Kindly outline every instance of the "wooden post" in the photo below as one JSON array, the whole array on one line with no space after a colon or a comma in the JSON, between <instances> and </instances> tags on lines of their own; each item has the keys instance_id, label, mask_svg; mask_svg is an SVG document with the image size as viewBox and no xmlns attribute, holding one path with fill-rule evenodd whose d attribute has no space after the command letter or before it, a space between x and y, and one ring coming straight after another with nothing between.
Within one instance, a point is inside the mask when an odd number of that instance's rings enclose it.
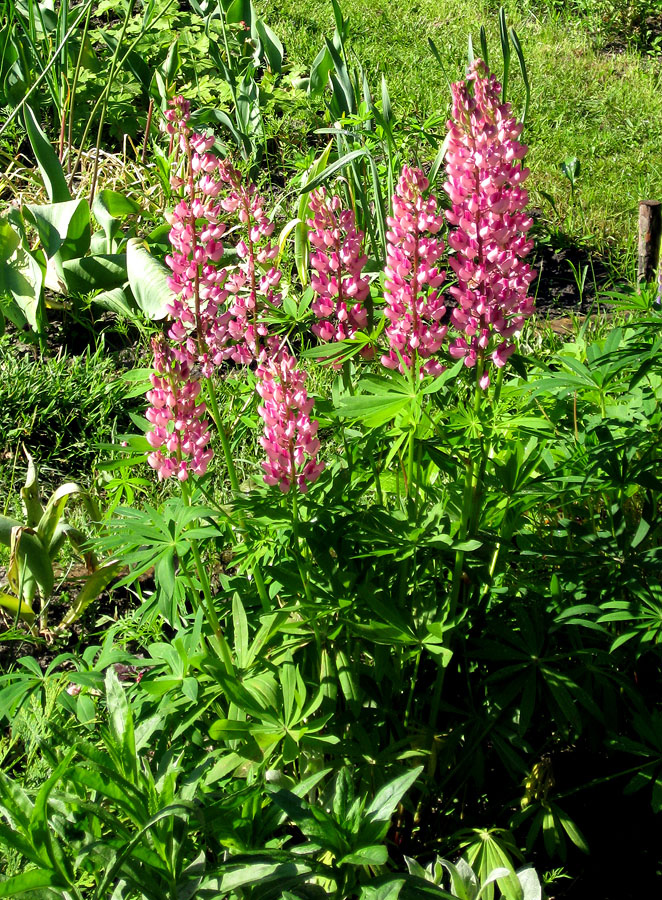
<instances>
[{"instance_id":1,"label":"wooden post","mask_svg":"<svg viewBox=\"0 0 662 900\"><path fill-rule=\"evenodd\" d=\"M662 204L658 201L651 200L639 202L639 236L637 282L649 283L656 280L660 253L660 244L662 236Z\"/></svg>"}]
</instances>

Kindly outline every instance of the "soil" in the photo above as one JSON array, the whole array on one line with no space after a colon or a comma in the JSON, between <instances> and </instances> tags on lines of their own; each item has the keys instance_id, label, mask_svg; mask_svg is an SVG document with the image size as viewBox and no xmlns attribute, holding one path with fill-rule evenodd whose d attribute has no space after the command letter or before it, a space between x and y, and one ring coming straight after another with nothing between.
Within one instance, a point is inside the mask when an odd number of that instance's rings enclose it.
<instances>
[{"instance_id":1,"label":"soil","mask_svg":"<svg viewBox=\"0 0 662 900\"><path fill-rule=\"evenodd\" d=\"M0 608L0 674L10 671L18 659L24 656L32 656L44 670L58 654L81 650L89 643L94 642L93 635L103 627L99 622L117 621L136 608L136 598L126 587L104 591L88 608L81 618L60 634L50 633L47 638L41 635L33 637L27 635L22 639L3 637L13 625L13 618ZM48 607L48 622L55 626L67 612L70 605L59 598L69 591L79 589L79 583L73 580L76 576L86 574L82 566L80 572L72 571L70 580L65 580L58 595L53 597ZM143 591L150 591L153 587L152 575L145 575L139 579ZM6 571L0 567L0 582Z\"/></svg>"}]
</instances>

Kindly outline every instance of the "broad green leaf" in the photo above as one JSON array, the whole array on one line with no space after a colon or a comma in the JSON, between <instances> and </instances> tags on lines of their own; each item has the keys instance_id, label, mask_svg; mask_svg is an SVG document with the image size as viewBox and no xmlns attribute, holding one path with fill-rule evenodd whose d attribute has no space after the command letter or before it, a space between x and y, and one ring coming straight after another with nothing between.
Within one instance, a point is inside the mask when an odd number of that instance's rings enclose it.
<instances>
[{"instance_id":1,"label":"broad green leaf","mask_svg":"<svg viewBox=\"0 0 662 900\"><path fill-rule=\"evenodd\" d=\"M363 885L359 896L359 900L397 900L405 883L405 879L396 877L390 876L388 882L377 885Z\"/></svg>"},{"instance_id":2,"label":"broad green leaf","mask_svg":"<svg viewBox=\"0 0 662 900\"><path fill-rule=\"evenodd\" d=\"M409 789L416 781L423 770L422 765L402 775L383 786L378 792L366 810L365 817L360 830L360 835L372 841L377 840L383 840L392 816L403 797Z\"/></svg>"},{"instance_id":3,"label":"broad green leaf","mask_svg":"<svg viewBox=\"0 0 662 900\"><path fill-rule=\"evenodd\" d=\"M308 88L309 95L316 96L322 93L327 86L329 74L333 67L333 61L325 45L318 53L313 62L311 67Z\"/></svg>"},{"instance_id":4,"label":"broad green leaf","mask_svg":"<svg viewBox=\"0 0 662 900\"><path fill-rule=\"evenodd\" d=\"M128 216L140 214L142 210L139 204L121 193L107 189L99 192L92 202L92 212L95 218L105 233L108 244L107 251L111 252L110 243L119 229L121 220Z\"/></svg>"},{"instance_id":5,"label":"broad green leaf","mask_svg":"<svg viewBox=\"0 0 662 900\"><path fill-rule=\"evenodd\" d=\"M242 720L218 719L209 727L209 734L212 740L243 740L250 736L252 728L252 723Z\"/></svg>"},{"instance_id":6,"label":"broad green leaf","mask_svg":"<svg viewBox=\"0 0 662 900\"><path fill-rule=\"evenodd\" d=\"M287 815L292 822L296 824L307 838L336 854L344 854L347 848L344 836L340 827L329 814L320 808L309 805L306 801L298 797L292 792L284 790L278 790L270 794L273 800Z\"/></svg>"},{"instance_id":7,"label":"broad green leaf","mask_svg":"<svg viewBox=\"0 0 662 900\"><path fill-rule=\"evenodd\" d=\"M141 242L132 237L127 243L127 270L130 287L137 304L150 320L159 320L164 318L168 315L167 306L173 302L173 294L166 280L169 274L167 268L151 255Z\"/></svg>"},{"instance_id":8,"label":"broad green leaf","mask_svg":"<svg viewBox=\"0 0 662 900\"><path fill-rule=\"evenodd\" d=\"M43 509L40 501L39 488L36 465L32 456L25 450L25 454L28 462L28 467L25 484L21 489L20 493L23 506L26 517L26 524L32 528L36 527L43 513Z\"/></svg>"},{"instance_id":9,"label":"broad green leaf","mask_svg":"<svg viewBox=\"0 0 662 900\"><path fill-rule=\"evenodd\" d=\"M121 569L121 563L113 561L100 567L86 577L85 583L68 610L56 630L67 627L75 622L85 611L90 604L99 596Z\"/></svg>"},{"instance_id":10,"label":"broad green leaf","mask_svg":"<svg viewBox=\"0 0 662 900\"><path fill-rule=\"evenodd\" d=\"M485 879L483 879L477 898L481 898L487 887L498 880L502 891L507 900L522 900L522 887L512 871L508 868L501 866L491 870Z\"/></svg>"},{"instance_id":11,"label":"broad green leaf","mask_svg":"<svg viewBox=\"0 0 662 900\"><path fill-rule=\"evenodd\" d=\"M24 104L24 118L26 130L41 173L48 196L51 203L61 203L72 200L61 164L53 147L38 123L34 113L28 104Z\"/></svg>"},{"instance_id":12,"label":"broad green leaf","mask_svg":"<svg viewBox=\"0 0 662 900\"><path fill-rule=\"evenodd\" d=\"M4 822L0 822L0 844L9 847L23 855L25 858L39 866L43 865L43 861L32 846L19 832L16 828L7 826Z\"/></svg>"},{"instance_id":13,"label":"broad green leaf","mask_svg":"<svg viewBox=\"0 0 662 900\"><path fill-rule=\"evenodd\" d=\"M354 851L339 860L337 865L347 865L363 866L367 865L372 866L378 866L386 864L388 857L388 852L386 847L382 845L372 845Z\"/></svg>"},{"instance_id":14,"label":"broad green leaf","mask_svg":"<svg viewBox=\"0 0 662 900\"><path fill-rule=\"evenodd\" d=\"M35 226L43 249L48 259L56 257L61 261L84 256L90 248L90 217L89 206L86 200L80 199L46 205L27 204L24 209L24 214Z\"/></svg>"},{"instance_id":15,"label":"broad green leaf","mask_svg":"<svg viewBox=\"0 0 662 900\"><path fill-rule=\"evenodd\" d=\"M21 328L27 323L36 333L42 333L46 323L43 296L44 271L35 257L26 250L12 226L4 219L0 219L0 293L12 298L18 308L19 316L11 306L3 306L4 313L17 327Z\"/></svg>"},{"instance_id":16,"label":"broad green leaf","mask_svg":"<svg viewBox=\"0 0 662 900\"><path fill-rule=\"evenodd\" d=\"M218 892L213 896L224 897L230 892L249 884L258 888L271 882L281 883L286 882L299 875L308 874L311 870L311 866L304 862L252 862L250 857L241 862L237 862L235 858L231 858L228 864L229 871L222 872L218 887Z\"/></svg>"},{"instance_id":17,"label":"broad green leaf","mask_svg":"<svg viewBox=\"0 0 662 900\"><path fill-rule=\"evenodd\" d=\"M564 830L574 845L584 853L589 854L589 848L585 839L571 818L561 808L554 804L553 809Z\"/></svg>"},{"instance_id":18,"label":"broad green leaf","mask_svg":"<svg viewBox=\"0 0 662 900\"><path fill-rule=\"evenodd\" d=\"M356 702L359 698L359 689L346 653L339 648L336 652L336 659L335 659L337 675L344 695L347 700Z\"/></svg>"},{"instance_id":19,"label":"broad green leaf","mask_svg":"<svg viewBox=\"0 0 662 900\"><path fill-rule=\"evenodd\" d=\"M337 414L341 417L358 419L369 428L379 427L394 418L398 412L411 405L411 397L403 394L395 393L376 396L372 395L368 396L364 395L343 397L337 408Z\"/></svg>"},{"instance_id":20,"label":"broad green leaf","mask_svg":"<svg viewBox=\"0 0 662 900\"><path fill-rule=\"evenodd\" d=\"M65 883L74 879L70 861L65 856L59 842L59 836L55 833L49 818L49 812L48 801L51 793L64 774L69 770L71 762L75 754L75 749L71 748L61 760L46 781L41 784L36 796L30 822L30 838L33 845L44 859L48 859L52 868L59 872Z\"/></svg>"},{"instance_id":21,"label":"broad green leaf","mask_svg":"<svg viewBox=\"0 0 662 900\"><path fill-rule=\"evenodd\" d=\"M122 761L124 774L127 779L135 783L137 779L138 763L135 747L133 716L124 690L113 668L109 667L105 676L106 699L111 733Z\"/></svg>"},{"instance_id":22,"label":"broad green leaf","mask_svg":"<svg viewBox=\"0 0 662 900\"><path fill-rule=\"evenodd\" d=\"M54 581L54 574L49 555L36 533L32 533L18 522L8 517L0 515L0 542L8 547L12 547L12 530L21 529L18 551L18 561L24 560L27 567L34 577L40 589L42 599L49 597L53 589Z\"/></svg>"},{"instance_id":23,"label":"broad green leaf","mask_svg":"<svg viewBox=\"0 0 662 900\"><path fill-rule=\"evenodd\" d=\"M268 61L269 67L273 73L280 73L281 71L284 54L283 46L280 40L274 33L261 19L256 19L256 27L262 46L265 55Z\"/></svg>"},{"instance_id":24,"label":"broad green leaf","mask_svg":"<svg viewBox=\"0 0 662 900\"><path fill-rule=\"evenodd\" d=\"M36 869L14 876L0 882L0 897L14 898L27 892L53 887L62 889L67 887L66 883L57 872L51 869Z\"/></svg>"},{"instance_id":25,"label":"broad green leaf","mask_svg":"<svg viewBox=\"0 0 662 900\"><path fill-rule=\"evenodd\" d=\"M66 483L58 488L49 499L36 529L43 546L50 550L54 535L70 496L83 493L82 487L74 483Z\"/></svg>"},{"instance_id":26,"label":"broad green leaf","mask_svg":"<svg viewBox=\"0 0 662 900\"><path fill-rule=\"evenodd\" d=\"M123 287L119 287L105 291L95 296L91 300L92 304L108 310L120 316L124 316L135 320L140 314L136 303Z\"/></svg>"},{"instance_id":27,"label":"broad green leaf","mask_svg":"<svg viewBox=\"0 0 662 900\"><path fill-rule=\"evenodd\" d=\"M460 900L475 900L478 893L478 881L476 875L470 865L461 857L456 864L444 859L441 860L441 864L447 869L451 877L452 892Z\"/></svg>"},{"instance_id":28,"label":"broad green leaf","mask_svg":"<svg viewBox=\"0 0 662 900\"><path fill-rule=\"evenodd\" d=\"M243 22L250 27L253 25L252 6L251 0L233 0L227 8L226 13L226 21L230 24L236 24Z\"/></svg>"},{"instance_id":29,"label":"broad green leaf","mask_svg":"<svg viewBox=\"0 0 662 900\"><path fill-rule=\"evenodd\" d=\"M232 618L234 625L234 650L238 667L245 668L248 664L248 643L249 637L248 622L245 610L238 594L234 594L232 604Z\"/></svg>"},{"instance_id":30,"label":"broad green leaf","mask_svg":"<svg viewBox=\"0 0 662 900\"><path fill-rule=\"evenodd\" d=\"M68 290L78 293L88 293L96 290L110 291L123 285L128 279L125 254L98 254L75 259L65 260L62 264L62 274ZM94 298L97 303L99 298Z\"/></svg>"},{"instance_id":31,"label":"broad green leaf","mask_svg":"<svg viewBox=\"0 0 662 900\"><path fill-rule=\"evenodd\" d=\"M35 614L30 603L5 592L0 592L0 605L10 611L14 616L18 615L22 619L30 625L34 622Z\"/></svg>"},{"instance_id":32,"label":"broad green leaf","mask_svg":"<svg viewBox=\"0 0 662 900\"><path fill-rule=\"evenodd\" d=\"M534 868L526 866L520 869L516 873L522 889L522 900L542 900L542 889L539 878Z\"/></svg>"}]
</instances>

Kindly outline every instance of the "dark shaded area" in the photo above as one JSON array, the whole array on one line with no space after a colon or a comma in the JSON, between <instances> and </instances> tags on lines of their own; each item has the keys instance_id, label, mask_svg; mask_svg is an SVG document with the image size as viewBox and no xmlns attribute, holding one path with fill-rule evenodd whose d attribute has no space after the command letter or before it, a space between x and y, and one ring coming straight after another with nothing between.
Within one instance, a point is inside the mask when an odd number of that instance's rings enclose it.
<instances>
[{"instance_id":1,"label":"dark shaded area","mask_svg":"<svg viewBox=\"0 0 662 900\"><path fill-rule=\"evenodd\" d=\"M538 271L538 277L531 287L531 292L536 298L536 310L539 316L553 318L566 315L570 312L585 314L589 312L598 294L614 286L614 271L608 260L601 255L595 247L577 243L561 230L551 230L538 211L533 211L535 222L532 232L536 247L530 257L531 265Z\"/></svg>"},{"instance_id":2,"label":"dark shaded area","mask_svg":"<svg viewBox=\"0 0 662 900\"><path fill-rule=\"evenodd\" d=\"M100 632L99 620L106 617L116 621L130 614L137 606L136 595L125 587L111 588L100 595L74 624L49 642L43 637L9 637L5 631L0 640L0 673L10 672L20 658L27 656L33 657L44 670L59 654L82 652L90 644L95 643L95 634L99 634L99 644L105 634L105 630ZM49 624L56 626L69 609L69 602L64 602L57 593L48 605ZM11 615L0 608L0 633L13 623ZM152 574L138 578L144 590L154 589ZM80 588L80 583L75 584L65 581L62 587L63 591L74 595ZM6 571L0 567L0 578L4 577ZM66 663L64 669L71 665Z\"/></svg>"},{"instance_id":3,"label":"dark shaded area","mask_svg":"<svg viewBox=\"0 0 662 900\"><path fill-rule=\"evenodd\" d=\"M643 896L658 897L662 880L662 860L659 855L662 844L662 816L653 812L651 805L651 787L647 786L637 792L625 794L624 790L632 778L632 773L584 788L562 801L563 808L580 827L590 849L588 857L571 844L565 869L573 878L559 880L547 890L550 900L637 900ZM632 768L633 758L615 752L607 754L585 748L558 755L553 764L558 787L570 789ZM539 873L553 868L559 863L548 859L541 851L535 860Z\"/></svg>"}]
</instances>

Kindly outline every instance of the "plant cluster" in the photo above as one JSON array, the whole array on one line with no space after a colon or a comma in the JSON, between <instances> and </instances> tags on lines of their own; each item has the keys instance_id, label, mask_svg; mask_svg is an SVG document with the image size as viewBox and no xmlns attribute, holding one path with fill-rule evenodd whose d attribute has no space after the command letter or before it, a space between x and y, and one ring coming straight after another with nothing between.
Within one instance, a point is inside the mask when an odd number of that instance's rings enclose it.
<instances>
[{"instance_id":1,"label":"plant cluster","mask_svg":"<svg viewBox=\"0 0 662 900\"><path fill-rule=\"evenodd\" d=\"M572 339L543 352L532 322L533 241L522 130L529 90L519 119L507 99L511 47L527 79L520 42L500 11L503 79L490 74L486 32L462 79L452 84L450 120L435 141L437 158L424 168L396 127L385 82L379 103L346 51L347 21L334 1L335 31L313 62L306 88L332 124L273 209L273 186L257 182L256 160L268 159L263 118L266 83L287 73L282 44L248 2L196 4L213 64L223 71L231 104L211 117L173 90L182 66L176 47L149 83L151 125L163 126L152 146L164 219L107 189L74 199L61 160L30 106L24 106L28 137L51 202L16 207L0 220L7 266L1 307L14 328L32 328L44 348L53 274L65 302L80 305L79 278L93 304L140 324L154 364L125 374L127 399L146 396L145 416L131 415L138 433L118 435L102 468L109 503L103 515L79 484L64 484L44 503L30 456L20 515L0 517L9 564L0 602L7 625L0 651L20 639L57 645L43 662L23 654L0 676L0 716L8 728L0 741L0 895L82 899L389 900L543 900L540 871L560 865L577 870L579 853L595 852L595 816L584 816L575 799L605 788L612 806L623 791L636 796L652 818L662 810L662 712L659 707L662 372L658 284L608 298L622 317L602 325L587 319ZM54 630L47 619L66 546L87 568ZM133 602L131 616L103 619L100 639L80 623L106 589ZM127 6L122 34L142 34L167 3L150 6L140 27ZM64 516L72 498L83 499L91 526L84 532ZM139 501L149 475L163 487ZM46 78L21 62L23 77ZM112 67L123 65L117 41Z\"/></svg>"}]
</instances>

